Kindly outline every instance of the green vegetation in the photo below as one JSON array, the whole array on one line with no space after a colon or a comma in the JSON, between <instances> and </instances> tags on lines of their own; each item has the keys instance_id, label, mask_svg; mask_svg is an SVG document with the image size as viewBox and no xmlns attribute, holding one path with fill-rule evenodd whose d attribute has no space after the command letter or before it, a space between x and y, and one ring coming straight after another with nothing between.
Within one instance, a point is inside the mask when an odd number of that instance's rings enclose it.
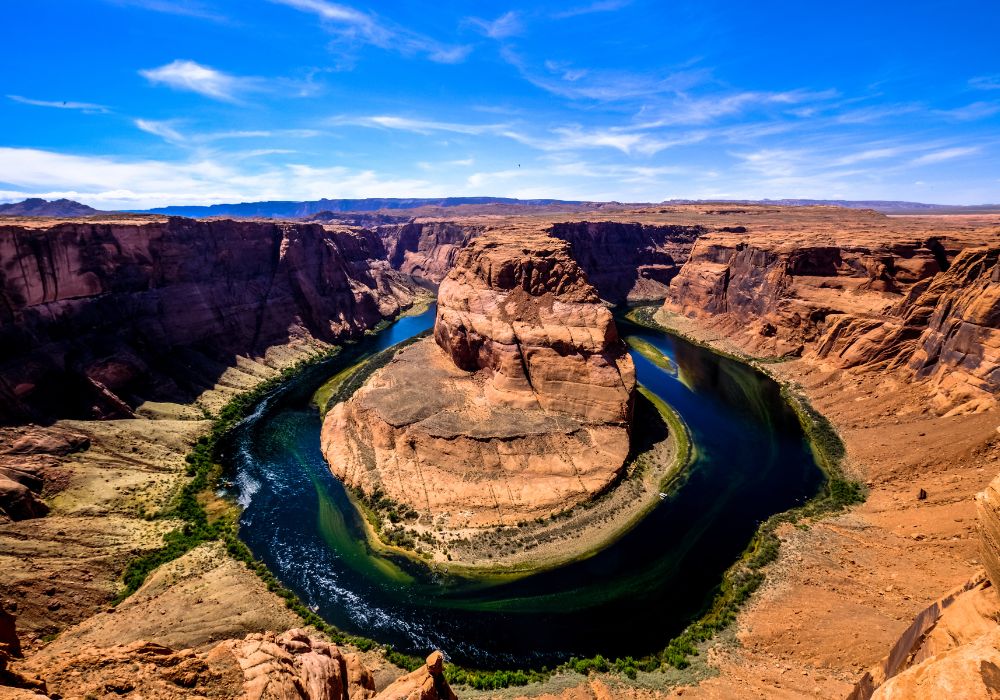
<instances>
[{"instance_id":1,"label":"green vegetation","mask_svg":"<svg viewBox=\"0 0 1000 700\"><path fill-rule=\"evenodd\" d=\"M781 382L781 396L794 410L807 437L817 463L827 478L823 491L804 505L772 516L761 525L739 560L725 572L722 582L707 612L667 645L658 656L659 660L682 670L690 664L689 657L698 653L697 645L710 639L734 621L741 607L766 579L762 568L777 559L781 542L775 531L784 523L799 525L801 520L838 512L849 506L863 502L867 496L864 485L847 477L842 464L846 451L842 441L830 421L813 408L797 388ZM765 373L758 360L729 354L664 327L653 319L656 307L644 306L630 310L625 316L631 322L680 337L725 357L748 364Z\"/></svg>"},{"instance_id":2,"label":"green vegetation","mask_svg":"<svg viewBox=\"0 0 1000 700\"><path fill-rule=\"evenodd\" d=\"M156 515L157 519L182 521L181 527L168 532L163 536L164 546L146 553L130 561L123 572L123 588L114 601L120 602L136 591L155 568L176 559L203 543L223 539L230 533L235 538L237 514L231 508L211 522L202 501L205 494L209 494L221 475L221 468L218 463L221 440L233 427L249 414L261 400L306 368L333 358L340 352L339 348L332 348L291 365L273 377L231 399L214 418L209 433L198 438L185 460L187 464L186 475L190 478L169 505Z\"/></svg>"},{"instance_id":3,"label":"green vegetation","mask_svg":"<svg viewBox=\"0 0 1000 700\"><path fill-rule=\"evenodd\" d=\"M625 341L629 347L633 348L648 360L658 367L668 372L672 373L676 373L676 368L672 361L652 344L645 340L637 336L626 336Z\"/></svg>"},{"instance_id":4,"label":"green vegetation","mask_svg":"<svg viewBox=\"0 0 1000 700\"><path fill-rule=\"evenodd\" d=\"M783 522L807 528L800 520L824 516L865 500L864 486L847 478L841 467L846 450L832 425L792 387L784 384L781 391L796 413L828 482L823 492L803 506L771 517L762 524L739 560L727 571L708 610L659 652L639 659L628 657L611 660L600 655L585 659L575 658L553 670L474 670L448 664L444 675L450 684L482 690L494 690L545 681L556 673L615 673L634 679L639 671L653 672L667 664L682 670L690 665L690 657L698 654L698 646L732 624L740 608L766 579L762 569L777 558L780 544L776 531ZM167 520L179 520L184 524L164 535L164 545L129 562L123 575L123 589L117 598L118 602L137 590L153 570L208 541L221 541L230 555L243 563L307 625L329 636L334 643L349 644L363 651L381 648L389 662L407 670L415 670L425 662L420 657L404 654L363 637L348 635L328 624L278 581L237 536L238 515L233 507L211 520L202 502L222 473L218 464L221 441L260 401L304 369L334 357L338 348L303 361L231 400L214 418L209 433L198 439L187 459L189 480L171 504L155 517ZM389 362L399 348L423 338L424 333L339 372L323 399L326 405L349 396L375 371ZM415 514L377 493L365 499L363 511L375 529L396 532L402 529L383 526L411 519ZM677 439L679 459L688 464L694 448L685 424L670 406L641 386L642 395L653 403ZM659 366L673 370L670 361L646 341L631 338L630 345ZM652 320L653 307L630 310L628 320L665 332L671 332ZM746 363L749 359L718 353Z\"/></svg>"}]
</instances>

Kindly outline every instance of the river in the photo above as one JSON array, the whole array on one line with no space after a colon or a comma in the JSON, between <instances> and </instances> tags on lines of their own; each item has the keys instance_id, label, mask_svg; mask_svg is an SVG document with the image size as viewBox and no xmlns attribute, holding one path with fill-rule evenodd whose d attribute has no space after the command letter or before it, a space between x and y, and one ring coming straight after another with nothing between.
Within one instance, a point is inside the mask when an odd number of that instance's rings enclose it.
<instances>
[{"instance_id":1,"label":"river","mask_svg":"<svg viewBox=\"0 0 1000 700\"><path fill-rule=\"evenodd\" d=\"M806 502L824 483L793 410L783 401L778 384L754 369L667 334L619 321L620 332L645 339L670 358L675 368L667 371L632 351L639 382L670 404L688 425L696 454L686 479L627 534L590 558L512 581L469 580L440 574L405 558L384 557L366 546L359 516L339 482L330 473L319 449L320 415L309 402L316 388L363 353L385 349L433 326L434 307L420 315L402 318L376 336L368 337L325 365L308 371L266 401L234 433L226 459L232 482L231 494L243 505L239 536L289 589L328 621L342 630L394 645L400 651L422 654L439 647L455 662L485 668L552 666L573 656L638 657L658 650L703 610L716 591L725 570L740 556L759 524L769 516Z\"/></svg>"}]
</instances>

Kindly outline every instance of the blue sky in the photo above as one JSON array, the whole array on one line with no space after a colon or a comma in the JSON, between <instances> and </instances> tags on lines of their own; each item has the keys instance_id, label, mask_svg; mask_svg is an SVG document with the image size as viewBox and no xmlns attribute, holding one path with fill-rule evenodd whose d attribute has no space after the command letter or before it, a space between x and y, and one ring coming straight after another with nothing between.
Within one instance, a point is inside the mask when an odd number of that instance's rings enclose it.
<instances>
[{"instance_id":1,"label":"blue sky","mask_svg":"<svg viewBox=\"0 0 1000 700\"><path fill-rule=\"evenodd\" d=\"M478 195L636 201L676 198L810 198L899 199L947 203L1000 202L1000 2L889 2L581 0L562 2L334 2L316 0L33 0L6 3L0 61L0 201L64 195L103 208L327 197Z\"/></svg>"}]
</instances>

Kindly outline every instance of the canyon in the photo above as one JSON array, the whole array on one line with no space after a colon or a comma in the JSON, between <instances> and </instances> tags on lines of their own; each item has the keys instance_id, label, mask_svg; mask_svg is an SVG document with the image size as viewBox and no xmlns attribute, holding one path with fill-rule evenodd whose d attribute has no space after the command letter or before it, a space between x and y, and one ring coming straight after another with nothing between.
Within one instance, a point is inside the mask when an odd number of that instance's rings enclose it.
<instances>
[{"instance_id":1,"label":"canyon","mask_svg":"<svg viewBox=\"0 0 1000 700\"><path fill-rule=\"evenodd\" d=\"M330 457L361 490L375 486L442 519L455 518L448 502L482 497L457 471L427 480L447 497L428 506L426 493L394 492L377 470L428 464L452 418L448 436L485 450L510 408L534 410L547 434L598 436L605 454L536 442L530 454L545 454L544 473L581 457L594 480L569 489L568 475L499 511L489 498L466 502L462 525L512 523L552 512L601 489L624 461L630 401L628 358L600 301L664 300L655 320L674 331L755 364L803 395L831 421L846 446L845 470L868 487L867 502L835 515L779 529L782 546L762 588L734 622L732 639L708 643L702 655L717 671L699 684L685 677L657 687L641 687L613 674L524 690L545 697L835 697L898 697L956 675L991 688L997 596L979 567L996 574L996 525L975 501L1000 471L997 403L1000 223L995 216L898 217L826 207L698 204L587 212L416 218L413 222L358 226L120 216L63 221L10 218L0 226L0 424L0 568L0 600L16 615L20 640L10 641L8 615L0 616L0 660L28 698L42 686L62 695L111 692L124 673L136 687L166 687L180 695L184 677L238 696L253 670L305 697L312 667L372 694L361 665L384 693L395 680L444 698L438 658L408 677L373 650L352 664L313 633L292 633L302 623L263 582L217 543L204 544L156 570L139 591L112 607L124 561L159 547L172 522L151 517L186 483L184 455L211 424L208 415L245 390L402 312L421 293L414 281L441 285L435 335L399 351L353 398L330 409L323 433L328 455L351 441L377 449ZM889 680L882 661L917 619L933 620L935 642L905 646L912 659ZM963 603L930 616L923 611L954 589ZM72 675L99 657L109 658L107 675ZM266 647L270 660L245 666L239 655ZM432 396L419 388L432 375L450 388ZM378 434L339 438L354 424ZM501 457L491 449L474 453L480 465ZM138 659L151 668L136 678L129 669ZM484 424L494 433L471 436L469 426ZM451 456L460 465L470 457L465 447Z\"/></svg>"}]
</instances>

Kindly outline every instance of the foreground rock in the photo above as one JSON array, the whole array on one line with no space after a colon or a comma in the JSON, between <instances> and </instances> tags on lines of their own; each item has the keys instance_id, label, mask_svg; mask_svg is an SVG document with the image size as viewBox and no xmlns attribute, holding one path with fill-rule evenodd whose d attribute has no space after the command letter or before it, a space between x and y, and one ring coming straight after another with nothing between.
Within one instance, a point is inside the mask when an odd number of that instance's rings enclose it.
<instances>
[{"instance_id":1,"label":"foreground rock","mask_svg":"<svg viewBox=\"0 0 1000 700\"><path fill-rule=\"evenodd\" d=\"M336 476L367 495L383 495L417 513L422 521L452 528L509 525L559 512L593 496L613 481L628 454L635 371L608 310L571 257L566 243L541 234L513 239L496 234L479 237L461 253L455 268L441 285L433 340L425 339L399 352L393 361L373 375L351 399L333 408L325 419L321 446Z\"/></svg>"},{"instance_id":2,"label":"foreground rock","mask_svg":"<svg viewBox=\"0 0 1000 700\"><path fill-rule=\"evenodd\" d=\"M228 639L207 650L185 649L177 651L164 645L143 640L108 647L78 646L53 658L47 666L45 683L3 669L5 619L0 611L0 696L15 687L46 697L99 697L136 693L145 698L214 697L253 700L456 700L443 675L443 656L437 651L429 657L425 666L388 684L381 692L377 692L375 678L358 653L348 652L299 628L279 634L272 632L251 634L241 639Z\"/></svg>"}]
</instances>

